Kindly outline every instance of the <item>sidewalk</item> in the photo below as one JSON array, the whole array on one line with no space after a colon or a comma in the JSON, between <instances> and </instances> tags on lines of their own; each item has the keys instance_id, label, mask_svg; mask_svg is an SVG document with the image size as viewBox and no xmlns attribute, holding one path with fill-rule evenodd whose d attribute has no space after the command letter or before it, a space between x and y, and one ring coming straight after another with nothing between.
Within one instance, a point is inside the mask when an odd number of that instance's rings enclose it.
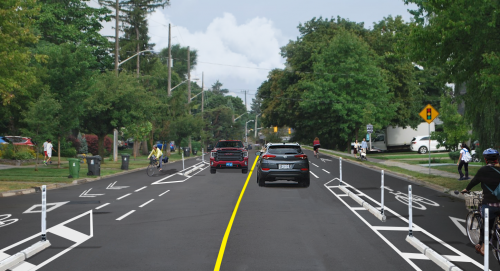
<instances>
[{"instance_id":1,"label":"sidewalk","mask_svg":"<svg viewBox=\"0 0 500 271\"><path fill-rule=\"evenodd\" d=\"M393 166L398 167L403 169L420 173L425 174L429 174L429 169L426 164L425 166L419 165L413 165L395 161L389 160L384 160L372 158L371 159L368 154L368 161L380 164L387 166ZM459 176L458 171L456 174L445 171L434 169L431 168L430 174L434 175L451 178L458 179ZM321 148L321 151L326 151L337 155L344 156L349 156L349 154L337 151ZM469 177L475 177L470 175ZM306 146L309 147L311 146ZM432 163L431 166L432 168Z\"/></svg>"}]
</instances>

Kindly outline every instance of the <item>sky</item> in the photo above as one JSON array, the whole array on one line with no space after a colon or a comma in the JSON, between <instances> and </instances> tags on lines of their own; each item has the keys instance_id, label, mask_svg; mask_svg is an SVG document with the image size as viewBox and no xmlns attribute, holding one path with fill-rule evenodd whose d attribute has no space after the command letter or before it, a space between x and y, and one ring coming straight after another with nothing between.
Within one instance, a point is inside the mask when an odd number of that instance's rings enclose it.
<instances>
[{"instance_id":1,"label":"sky","mask_svg":"<svg viewBox=\"0 0 500 271\"><path fill-rule=\"evenodd\" d=\"M149 34L152 43L156 43L155 52L168 46L168 24L172 24L172 43L187 46L198 51L198 64L192 72L190 77L200 79L203 71L205 90L217 80L223 83L223 87L230 90L229 94L244 99L243 91L247 91L248 108L258 87L266 80L269 70L276 68L283 68L285 60L280 56L280 47L287 44L289 40L295 40L299 34L297 26L316 17L330 18L339 16L357 22L364 22L367 29L375 23L390 15L394 16L401 15L405 21L410 21L411 16L407 10L416 8L404 4L403 0L311 0L307 1L287 0L255 0L251 1L231 0L170 0L170 6L156 11L149 16ZM102 32L106 35L115 35L111 27L115 22L106 25ZM89 5L96 6L96 0L92 0Z\"/></svg>"}]
</instances>

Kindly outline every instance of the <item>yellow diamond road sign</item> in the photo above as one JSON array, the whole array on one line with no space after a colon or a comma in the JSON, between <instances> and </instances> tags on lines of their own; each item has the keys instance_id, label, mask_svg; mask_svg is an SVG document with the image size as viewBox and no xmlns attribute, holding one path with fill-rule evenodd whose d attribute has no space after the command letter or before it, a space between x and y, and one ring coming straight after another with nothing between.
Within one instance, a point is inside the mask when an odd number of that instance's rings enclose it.
<instances>
[{"instance_id":1,"label":"yellow diamond road sign","mask_svg":"<svg viewBox=\"0 0 500 271\"><path fill-rule=\"evenodd\" d=\"M425 121L430 124L439 114L439 112L429 104L418 114L425 120L423 121Z\"/></svg>"}]
</instances>

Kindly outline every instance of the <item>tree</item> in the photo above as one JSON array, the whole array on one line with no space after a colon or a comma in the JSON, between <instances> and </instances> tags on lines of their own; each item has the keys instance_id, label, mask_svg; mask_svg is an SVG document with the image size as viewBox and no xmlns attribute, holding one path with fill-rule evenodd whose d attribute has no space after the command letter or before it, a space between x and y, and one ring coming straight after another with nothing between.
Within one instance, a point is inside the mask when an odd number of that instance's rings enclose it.
<instances>
[{"instance_id":1,"label":"tree","mask_svg":"<svg viewBox=\"0 0 500 271\"><path fill-rule=\"evenodd\" d=\"M172 71L178 74L182 78L187 78L187 47L183 47L177 43L176 45L172 45L171 53L173 61L173 66ZM197 63L197 50L190 48L190 66L191 70L194 69ZM168 55L168 47L161 50L160 54L161 60L164 65L167 65Z\"/></svg>"},{"instance_id":2,"label":"tree","mask_svg":"<svg viewBox=\"0 0 500 271\"><path fill-rule=\"evenodd\" d=\"M138 123L134 123L123 129L122 130L124 133L126 138L134 138L133 153L135 159L139 150L139 146L140 142L144 141L148 135L149 135L152 130L152 126L151 122L147 121L143 121L145 122Z\"/></svg>"},{"instance_id":3,"label":"tree","mask_svg":"<svg viewBox=\"0 0 500 271\"><path fill-rule=\"evenodd\" d=\"M452 151L456 151L459 144L463 142L468 140L470 136L469 133L470 127L465 121L464 117L458 113L458 108L456 100L449 94L443 94L441 98L440 114L439 116L443 123L443 132L432 132L432 138L437 140L439 143L438 147L445 146L447 150Z\"/></svg>"},{"instance_id":4,"label":"tree","mask_svg":"<svg viewBox=\"0 0 500 271\"><path fill-rule=\"evenodd\" d=\"M500 118L500 113L498 109L500 102L500 91L498 70L500 70L500 48L498 44L500 40L500 21L497 15L500 11L499 1L461 0L453 1L439 0L433 1L405 0L405 3L415 3L419 9L411 11L415 19L408 41L412 59L420 64L422 63L441 68L447 81L459 86L466 83L466 93L457 97L457 102L465 101L465 119L472 125L473 133L483 148L500 146L500 127L496 124Z\"/></svg>"},{"instance_id":5,"label":"tree","mask_svg":"<svg viewBox=\"0 0 500 271\"><path fill-rule=\"evenodd\" d=\"M34 84L36 80L35 72L29 65L34 58L39 61L43 59L43 55L35 55L30 52L30 47L38 41L38 37L33 30L33 26L40 9L35 0L4 0L0 2L0 100L3 107L10 103L12 99L19 95L25 95L30 85ZM6 121L3 116L1 121Z\"/></svg>"},{"instance_id":6,"label":"tree","mask_svg":"<svg viewBox=\"0 0 500 271\"><path fill-rule=\"evenodd\" d=\"M53 136L53 131L57 130L59 123L57 116L62 107L49 91L44 91L35 103L30 103L29 109L23 113L24 121L29 128L22 129L24 135L31 137L38 147L36 147L37 153L36 158L35 171L38 171L38 154L40 143Z\"/></svg>"},{"instance_id":7,"label":"tree","mask_svg":"<svg viewBox=\"0 0 500 271\"><path fill-rule=\"evenodd\" d=\"M87 113L83 118L82 127L90 133L96 134L99 138L99 155L104 156L104 137L120 127L129 127L134 123L140 123L147 120L151 115L156 113L151 111L151 104L153 99L144 89L134 75L121 72L118 77L112 72L108 72L98 76L95 83L91 89L91 95L82 102Z\"/></svg>"}]
</instances>

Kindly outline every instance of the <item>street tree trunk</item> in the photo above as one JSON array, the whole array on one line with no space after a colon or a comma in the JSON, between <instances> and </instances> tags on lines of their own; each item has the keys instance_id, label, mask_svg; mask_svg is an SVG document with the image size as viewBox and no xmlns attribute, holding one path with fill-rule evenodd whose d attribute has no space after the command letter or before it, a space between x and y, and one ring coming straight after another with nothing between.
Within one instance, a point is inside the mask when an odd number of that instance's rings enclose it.
<instances>
[{"instance_id":1,"label":"street tree trunk","mask_svg":"<svg viewBox=\"0 0 500 271\"><path fill-rule=\"evenodd\" d=\"M101 134L103 135L98 135L98 153L101 158L102 158L101 163L104 163L105 148L104 147L104 141L106 134Z\"/></svg>"},{"instance_id":2,"label":"street tree trunk","mask_svg":"<svg viewBox=\"0 0 500 271\"><path fill-rule=\"evenodd\" d=\"M140 152L144 155L148 155L149 154L147 142L148 141L144 140L142 142L142 152Z\"/></svg>"},{"instance_id":3,"label":"street tree trunk","mask_svg":"<svg viewBox=\"0 0 500 271\"><path fill-rule=\"evenodd\" d=\"M60 155L61 151L60 144L61 138L59 135L58 140L58 168L60 168L61 162Z\"/></svg>"}]
</instances>

